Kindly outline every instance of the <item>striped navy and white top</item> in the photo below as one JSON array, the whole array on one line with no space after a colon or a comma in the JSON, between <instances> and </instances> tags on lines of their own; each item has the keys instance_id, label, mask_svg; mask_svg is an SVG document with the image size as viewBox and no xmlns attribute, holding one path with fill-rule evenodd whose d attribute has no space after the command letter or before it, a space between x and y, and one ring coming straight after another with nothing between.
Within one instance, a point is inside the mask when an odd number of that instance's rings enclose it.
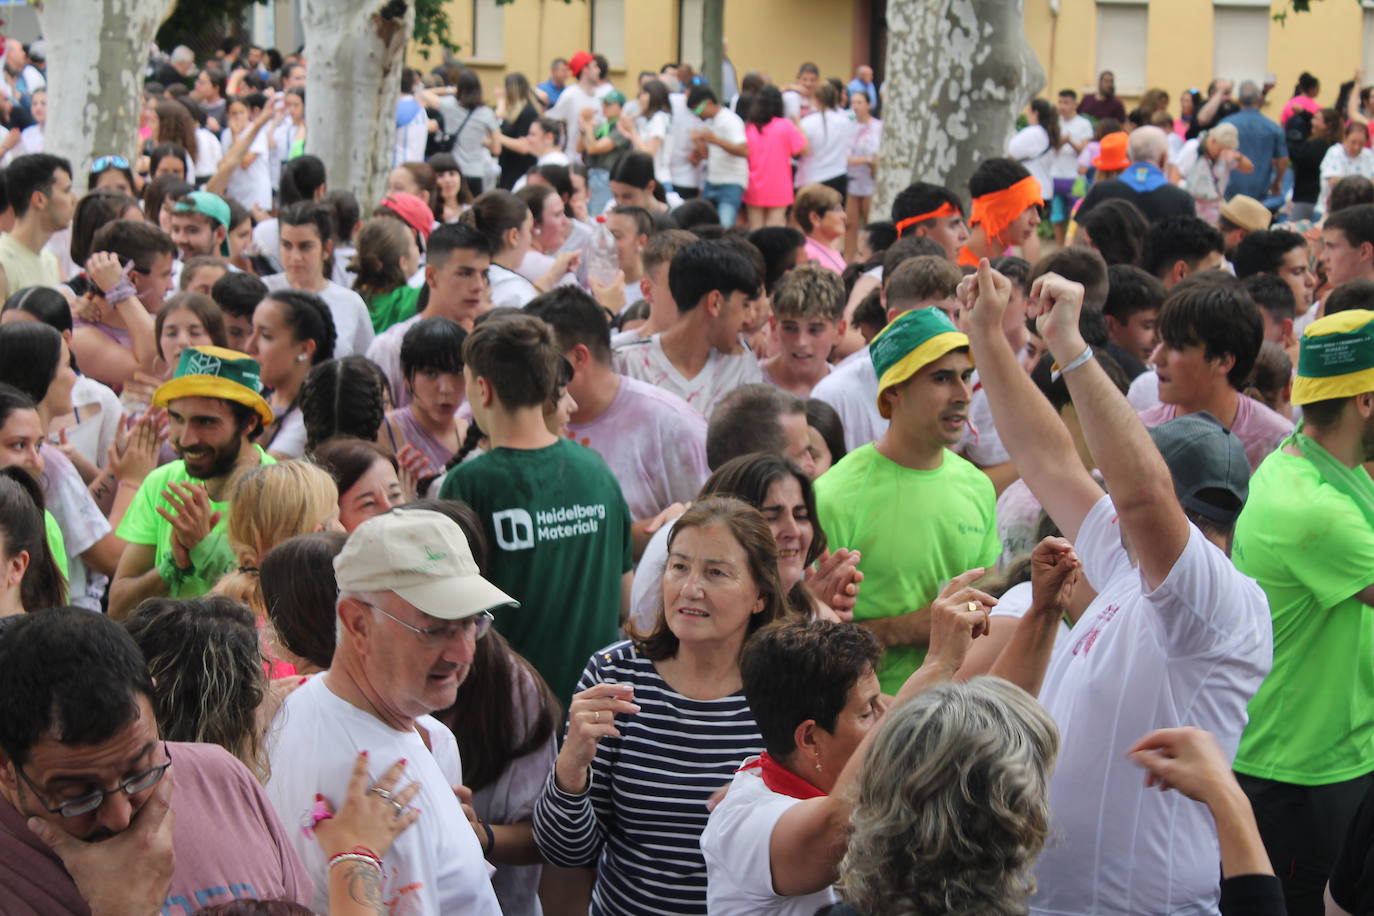
<instances>
[{"instance_id":1,"label":"striped navy and white top","mask_svg":"<svg viewBox=\"0 0 1374 916\"><path fill-rule=\"evenodd\" d=\"M764 745L745 697L741 693L706 702L678 695L659 675L652 661L638 656L630 642L620 642L593 654L577 686L578 692L599 683L632 684L639 714L615 716L620 738L602 738L594 758L589 790L580 796L560 791L551 772L533 815L534 840L550 863L564 867L599 866L590 912L594 916L629 914L706 914L706 868L699 840L709 818L705 803L711 795L729 782L744 759L761 752Z\"/></svg>"}]
</instances>

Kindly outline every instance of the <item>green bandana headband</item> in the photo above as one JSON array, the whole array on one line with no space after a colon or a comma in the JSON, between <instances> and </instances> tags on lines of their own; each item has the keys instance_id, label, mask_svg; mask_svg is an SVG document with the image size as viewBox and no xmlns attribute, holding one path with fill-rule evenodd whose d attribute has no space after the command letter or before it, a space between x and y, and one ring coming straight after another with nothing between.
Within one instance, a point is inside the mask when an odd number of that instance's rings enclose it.
<instances>
[{"instance_id":1,"label":"green bandana headband","mask_svg":"<svg viewBox=\"0 0 1374 916\"><path fill-rule=\"evenodd\" d=\"M1310 325L1301 340L1298 374L1293 386L1292 403L1299 405L1318 401L1352 396L1374 390L1374 311L1349 310L1319 319Z\"/></svg>"}]
</instances>

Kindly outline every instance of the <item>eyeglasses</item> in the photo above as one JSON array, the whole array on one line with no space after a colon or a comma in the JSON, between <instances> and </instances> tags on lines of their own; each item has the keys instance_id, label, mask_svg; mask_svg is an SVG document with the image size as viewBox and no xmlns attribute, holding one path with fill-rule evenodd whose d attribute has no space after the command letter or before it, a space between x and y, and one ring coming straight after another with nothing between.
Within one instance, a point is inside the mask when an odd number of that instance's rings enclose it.
<instances>
[{"instance_id":1,"label":"eyeglasses","mask_svg":"<svg viewBox=\"0 0 1374 916\"><path fill-rule=\"evenodd\" d=\"M489 630L494 620L493 615L487 611L456 621L451 621L436 627L420 628L405 622L375 605L364 602L369 607L419 636L422 643L427 646L437 646L452 640L457 635L471 636L475 640L481 639Z\"/></svg>"},{"instance_id":2,"label":"eyeglasses","mask_svg":"<svg viewBox=\"0 0 1374 916\"><path fill-rule=\"evenodd\" d=\"M92 163L91 171L96 174L110 167L122 169L130 169L130 162L124 157L115 155L111 155L98 158Z\"/></svg>"},{"instance_id":3,"label":"eyeglasses","mask_svg":"<svg viewBox=\"0 0 1374 916\"><path fill-rule=\"evenodd\" d=\"M130 796L146 791L160 782L166 771L171 765L170 753L165 742L163 742L163 752L168 762L131 776L120 783L113 789L105 790L97 790L87 795L65 801L54 807L49 806L43 802L45 810L68 818L80 816L91 812L103 805L107 797L121 791ZM27 785L42 801L44 793L24 772L22 767L16 765L16 770Z\"/></svg>"}]
</instances>

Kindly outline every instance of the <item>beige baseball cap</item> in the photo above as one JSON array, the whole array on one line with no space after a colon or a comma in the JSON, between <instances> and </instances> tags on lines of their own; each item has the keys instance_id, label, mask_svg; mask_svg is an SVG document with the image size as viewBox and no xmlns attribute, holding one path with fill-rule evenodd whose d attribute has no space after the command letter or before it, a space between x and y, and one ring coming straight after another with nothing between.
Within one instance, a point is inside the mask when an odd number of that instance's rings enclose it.
<instances>
[{"instance_id":1,"label":"beige baseball cap","mask_svg":"<svg viewBox=\"0 0 1374 916\"><path fill-rule=\"evenodd\" d=\"M363 592L392 591L424 613L445 620L459 620L496 607L520 604L481 576L462 529L449 517L431 510L397 508L363 522L350 534L343 548L333 561L339 591Z\"/></svg>"}]
</instances>

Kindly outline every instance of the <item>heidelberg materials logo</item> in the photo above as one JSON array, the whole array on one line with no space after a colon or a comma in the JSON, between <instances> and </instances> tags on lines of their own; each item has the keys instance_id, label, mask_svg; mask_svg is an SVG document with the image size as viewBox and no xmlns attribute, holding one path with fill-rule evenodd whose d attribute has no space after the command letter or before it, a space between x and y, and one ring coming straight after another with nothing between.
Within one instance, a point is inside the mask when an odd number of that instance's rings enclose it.
<instances>
[{"instance_id":1,"label":"heidelberg materials logo","mask_svg":"<svg viewBox=\"0 0 1374 916\"><path fill-rule=\"evenodd\" d=\"M222 362L218 357L199 351L193 351L187 361L188 374L218 376L222 367Z\"/></svg>"}]
</instances>

